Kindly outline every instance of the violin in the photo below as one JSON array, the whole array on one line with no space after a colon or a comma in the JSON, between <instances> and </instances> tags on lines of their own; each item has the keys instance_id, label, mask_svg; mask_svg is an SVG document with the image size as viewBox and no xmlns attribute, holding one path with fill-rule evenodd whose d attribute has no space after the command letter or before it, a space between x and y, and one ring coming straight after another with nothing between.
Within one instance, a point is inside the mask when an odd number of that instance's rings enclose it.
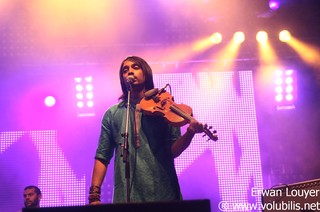
<instances>
[{"instance_id":1,"label":"violin","mask_svg":"<svg viewBox=\"0 0 320 212\"><path fill-rule=\"evenodd\" d=\"M150 115L161 116L165 118L171 125L177 127L181 127L188 123L192 120L195 120L192 115L192 109L190 106L183 104L176 104L173 97L167 92L163 89L159 90L156 88L150 90L145 93L145 97L140 101L140 106L145 115ZM205 135L207 135L209 140L217 141L218 139L216 134L217 130L209 131L213 128L210 125L209 129L205 124L204 131Z\"/></svg>"}]
</instances>

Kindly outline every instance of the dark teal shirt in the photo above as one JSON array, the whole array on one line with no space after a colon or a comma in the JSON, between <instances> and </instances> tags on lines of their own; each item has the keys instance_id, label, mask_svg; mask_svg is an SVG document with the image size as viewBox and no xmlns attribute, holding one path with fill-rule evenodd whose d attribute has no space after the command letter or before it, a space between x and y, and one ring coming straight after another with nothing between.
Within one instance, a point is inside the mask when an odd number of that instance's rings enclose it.
<instances>
[{"instance_id":1,"label":"dark teal shirt","mask_svg":"<svg viewBox=\"0 0 320 212\"><path fill-rule=\"evenodd\" d=\"M172 143L181 136L180 128L170 126L163 117L145 115L140 112L141 122L139 129L139 134L141 146L135 149L134 128L135 105L131 105L128 143L129 143L130 186L130 202L163 201L181 200L180 188L174 165L174 159L171 150ZM126 191L125 164L121 155L121 145L125 141L121 134L125 132L126 112L125 102L121 102L113 106L106 111L103 117L99 142L95 158L105 162L108 165L115 152L114 171L114 191L113 202L117 203L122 202L126 202Z\"/></svg>"}]
</instances>

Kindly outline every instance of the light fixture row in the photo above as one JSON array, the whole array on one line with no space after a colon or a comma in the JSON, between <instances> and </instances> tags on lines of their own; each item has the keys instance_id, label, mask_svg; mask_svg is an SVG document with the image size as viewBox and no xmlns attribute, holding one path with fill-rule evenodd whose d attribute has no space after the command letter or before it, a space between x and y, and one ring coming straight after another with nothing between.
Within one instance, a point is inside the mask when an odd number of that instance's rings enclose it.
<instances>
[{"instance_id":1,"label":"light fixture row","mask_svg":"<svg viewBox=\"0 0 320 212\"><path fill-rule=\"evenodd\" d=\"M283 42L289 42L291 38L291 33L287 30L282 30L279 34L278 36L280 41ZM211 42L214 44L218 44L222 42L223 38L222 34L218 32L214 32L210 37ZM235 32L233 36L233 40L237 43L242 43L245 41L245 37L246 37L244 32L238 31L239 32ZM258 31L256 34L256 39L258 42L262 42L262 43L267 41L269 36L268 37L268 33L265 31Z\"/></svg>"}]
</instances>

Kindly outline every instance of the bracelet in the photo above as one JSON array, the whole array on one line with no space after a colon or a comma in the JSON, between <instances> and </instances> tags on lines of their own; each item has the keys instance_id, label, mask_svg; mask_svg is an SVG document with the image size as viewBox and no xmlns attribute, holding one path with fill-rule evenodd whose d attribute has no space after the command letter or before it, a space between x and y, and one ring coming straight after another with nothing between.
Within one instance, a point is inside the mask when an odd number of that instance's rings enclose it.
<instances>
[{"instance_id":1,"label":"bracelet","mask_svg":"<svg viewBox=\"0 0 320 212\"><path fill-rule=\"evenodd\" d=\"M89 199L89 204L93 202L99 201L100 203L100 198L101 190L100 186L91 186L89 190L89 194L88 201Z\"/></svg>"},{"instance_id":2,"label":"bracelet","mask_svg":"<svg viewBox=\"0 0 320 212\"><path fill-rule=\"evenodd\" d=\"M89 194L95 194L95 193L100 195L101 194L101 190L100 186L91 186L89 192Z\"/></svg>"},{"instance_id":3,"label":"bracelet","mask_svg":"<svg viewBox=\"0 0 320 212\"><path fill-rule=\"evenodd\" d=\"M96 193L91 193L93 194L89 194L88 201L89 199L89 204L93 202L99 201L100 203L100 194Z\"/></svg>"}]
</instances>

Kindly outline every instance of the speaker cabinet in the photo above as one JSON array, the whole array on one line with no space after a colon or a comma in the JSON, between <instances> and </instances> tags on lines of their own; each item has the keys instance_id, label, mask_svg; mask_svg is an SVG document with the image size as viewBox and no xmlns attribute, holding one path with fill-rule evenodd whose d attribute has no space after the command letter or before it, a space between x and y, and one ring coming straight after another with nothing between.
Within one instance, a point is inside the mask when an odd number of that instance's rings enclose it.
<instances>
[{"instance_id":1,"label":"speaker cabinet","mask_svg":"<svg viewBox=\"0 0 320 212\"><path fill-rule=\"evenodd\" d=\"M101 211L110 212L142 212L146 211L155 212L176 212L180 211L187 212L211 212L210 205L210 200L186 200L184 201L162 202L135 203L110 204L93 205L83 206L77 206L55 207L47 207L32 209L24 208L22 212L35 212L33 211L42 212L103 212Z\"/></svg>"},{"instance_id":2,"label":"speaker cabinet","mask_svg":"<svg viewBox=\"0 0 320 212\"><path fill-rule=\"evenodd\" d=\"M274 188L262 191L262 207L264 207L264 211L276 212L277 211L295 212L300 211L320 211L320 179L316 179L314 180L300 182L292 184L279 186Z\"/></svg>"}]
</instances>

